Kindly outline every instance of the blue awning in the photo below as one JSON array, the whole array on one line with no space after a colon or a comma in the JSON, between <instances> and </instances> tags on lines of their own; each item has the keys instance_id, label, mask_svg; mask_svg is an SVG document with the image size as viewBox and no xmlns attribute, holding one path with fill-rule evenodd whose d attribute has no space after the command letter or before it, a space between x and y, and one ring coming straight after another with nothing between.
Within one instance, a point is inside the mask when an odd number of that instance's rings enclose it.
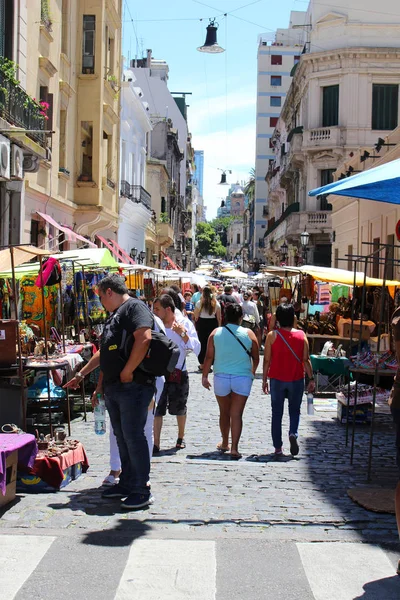
<instances>
[{"instance_id":1,"label":"blue awning","mask_svg":"<svg viewBox=\"0 0 400 600\"><path fill-rule=\"evenodd\" d=\"M351 176L347 178L310 191L307 195L314 196L332 194L357 198L366 199L395 204L400 204L400 159L398 159L379 166Z\"/></svg>"}]
</instances>

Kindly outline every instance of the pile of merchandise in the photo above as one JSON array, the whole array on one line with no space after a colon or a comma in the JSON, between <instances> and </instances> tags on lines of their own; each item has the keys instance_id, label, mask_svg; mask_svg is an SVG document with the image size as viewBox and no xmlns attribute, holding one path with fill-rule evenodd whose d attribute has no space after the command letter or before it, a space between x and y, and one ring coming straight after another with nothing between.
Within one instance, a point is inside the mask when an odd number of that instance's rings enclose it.
<instances>
[{"instance_id":1,"label":"pile of merchandise","mask_svg":"<svg viewBox=\"0 0 400 600\"><path fill-rule=\"evenodd\" d=\"M374 370L377 363L380 370L386 369L396 371L397 369L397 360L395 354L389 350L381 354L374 353L369 350L366 350L360 354L351 357L351 361L353 365L363 369L369 369L372 371Z\"/></svg>"},{"instance_id":2,"label":"pile of merchandise","mask_svg":"<svg viewBox=\"0 0 400 600\"><path fill-rule=\"evenodd\" d=\"M354 406L355 402L355 396L356 382L352 382L350 385L350 393L348 396L348 387L347 385L340 387L336 393L336 398L340 404ZM373 386L360 383L358 383L357 396L357 405L364 404L372 404L373 400ZM383 403L381 404L387 403L388 397L389 399L390 390L386 390L381 388L376 388L376 402Z\"/></svg>"}]
</instances>

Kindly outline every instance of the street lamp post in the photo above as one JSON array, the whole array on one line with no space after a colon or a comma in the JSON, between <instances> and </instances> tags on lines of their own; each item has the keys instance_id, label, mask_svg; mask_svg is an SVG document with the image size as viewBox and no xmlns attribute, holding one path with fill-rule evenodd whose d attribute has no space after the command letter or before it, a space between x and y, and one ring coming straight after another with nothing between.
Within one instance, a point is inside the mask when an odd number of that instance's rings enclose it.
<instances>
[{"instance_id":1,"label":"street lamp post","mask_svg":"<svg viewBox=\"0 0 400 600\"><path fill-rule=\"evenodd\" d=\"M155 266L155 265L157 261L158 256L155 252L154 254L153 252L151 262L152 262L154 266Z\"/></svg>"},{"instance_id":2,"label":"street lamp post","mask_svg":"<svg viewBox=\"0 0 400 600\"><path fill-rule=\"evenodd\" d=\"M138 251L136 247L133 247L130 252L130 256L136 263L136 259Z\"/></svg>"},{"instance_id":3,"label":"street lamp post","mask_svg":"<svg viewBox=\"0 0 400 600\"><path fill-rule=\"evenodd\" d=\"M300 239L302 247L303 255L303 262L306 263L307 261L308 250L308 246L310 235L305 228L304 232L301 233Z\"/></svg>"},{"instance_id":4,"label":"street lamp post","mask_svg":"<svg viewBox=\"0 0 400 600\"><path fill-rule=\"evenodd\" d=\"M183 252L181 256L183 270L185 271L187 266L187 257L186 252Z\"/></svg>"},{"instance_id":5,"label":"street lamp post","mask_svg":"<svg viewBox=\"0 0 400 600\"><path fill-rule=\"evenodd\" d=\"M286 242L286 240L282 245L280 251L281 249L282 259L285 264L286 263L288 255L288 246Z\"/></svg>"}]
</instances>

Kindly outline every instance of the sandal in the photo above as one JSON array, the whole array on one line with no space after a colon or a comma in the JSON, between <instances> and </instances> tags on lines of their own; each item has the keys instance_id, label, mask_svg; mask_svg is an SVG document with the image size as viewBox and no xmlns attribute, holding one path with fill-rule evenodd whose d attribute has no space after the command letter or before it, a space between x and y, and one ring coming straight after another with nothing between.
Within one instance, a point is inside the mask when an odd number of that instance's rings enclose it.
<instances>
[{"instance_id":1,"label":"sandal","mask_svg":"<svg viewBox=\"0 0 400 600\"><path fill-rule=\"evenodd\" d=\"M186 446L186 444L183 438L178 438L176 444L175 448L178 449L184 449Z\"/></svg>"},{"instance_id":2,"label":"sandal","mask_svg":"<svg viewBox=\"0 0 400 600\"><path fill-rule=\"evenodd\" d=\"M222 453L229 452L230 449L228 445L227 449L222 446L222 442L219 442L216 447L218 451Z\"/></svg>"},{"instance_id":3,"label":"sandal","mask_svg":"<svg viewBox=\"0 0 400 600\"><path fill-rule=\"evenodd\" d=\"M234 460L238 460L242 458L242 455L239 453L230 453L230 458Z\"/></svg>"}]
</instances>

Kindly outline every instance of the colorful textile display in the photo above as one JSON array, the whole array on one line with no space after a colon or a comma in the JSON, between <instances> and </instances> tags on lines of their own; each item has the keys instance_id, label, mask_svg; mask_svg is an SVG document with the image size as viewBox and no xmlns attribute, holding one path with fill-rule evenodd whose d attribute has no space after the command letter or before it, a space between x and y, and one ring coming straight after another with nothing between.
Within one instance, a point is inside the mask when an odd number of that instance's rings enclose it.
<instances>
[{"instance_id":1,"label":"colorful textile display","mask_svg":"<svg viewBox=\"0 0 400 600\"><path fill-rule=\"evenodd\" d=\"M106 318L106 312L100 301L97 288L98 283L107 275L103 272L96 273L94 272L84 272L84 279L82 271L75 274L75 286L77 297L77 308L79 320L85 323L85 292L87 299L87 314L92 323L95 324L99 322L103 322Z\"/></svg>"},{"instance_id":2,"label":"colorful textile display","mask_svg":"<svg viewBox=\"0 0 400 600\"><path fill-rule=\"evenodd\" d=\"M8 279L0 278L0 317L3 319L10 319L11 317L10 299L12 296L12 290L10 281Z\"/></svg>"},{"instance_id":3,"label":"colorful textile display","mask_svg":"<svg viewBox=\"0 0 400 600\"><path fill-rule=\"evenodd\" d=\"M336 285L332 285L331 292L331 302L337 302L340 298L345 297L343 298L348 298L350 293L350 289L349 286L345 285L338 284Z\"/></svg>"},{"instance_id":4,"label":"colorful textile display","mask_svg":"<svg viewBox=\"0 0 400 600\"><path fill-rule=\"evenodd\" d=\"M35 286L36 277L27 275L22 277L20 281L19 298L19 319L24 320L29 324L37 325L40 329L41 335L44 335L44 318L42 302L42 290ZM49 334L51 326L56 326L58 305L58 285L44 287L44 301L48 332Z\"/></svg>"}]
</instances>

